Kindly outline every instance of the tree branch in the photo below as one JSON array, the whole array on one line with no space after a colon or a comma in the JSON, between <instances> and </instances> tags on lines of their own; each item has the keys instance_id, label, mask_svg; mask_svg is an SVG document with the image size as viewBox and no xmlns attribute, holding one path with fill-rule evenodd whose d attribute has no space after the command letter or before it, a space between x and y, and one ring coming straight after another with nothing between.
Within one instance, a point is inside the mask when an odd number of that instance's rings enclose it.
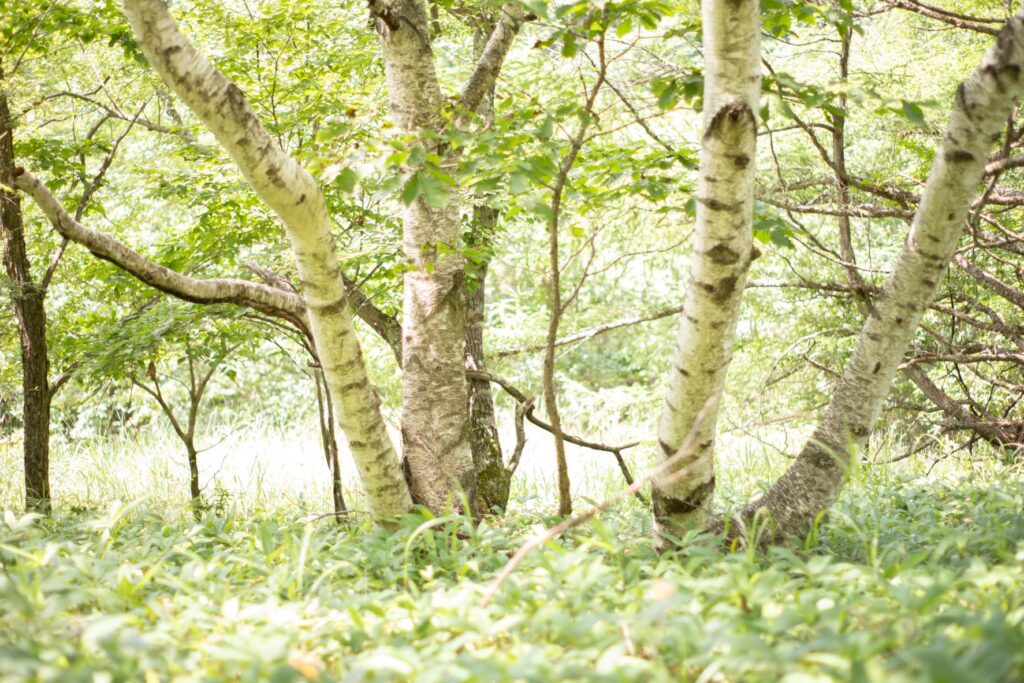
<instances>
[{"instance_id":1,"label":"tree branch","mask_svg":"<svg viewBox=\"0 0 1024 683\"><path fill-rule=\"evenodd\" d=\"M232 303L248 307L272 316L283 318L306 325L306 308L302 298L295 293L239 279L198 279L185 275L149 260L113 238L85 227L71 216L48 190L45 185L29 172L24 172L15 179L16 187L30 196L42 210L58 233L70 240L87 248L97 257L112 263L148 285L182 300L203 304Z\"/></svg>"},{"instance_id":2,"label":"tree branch","mask_svg":"<svg viewBox=\"0 0 1024 683\"><path fill-rule=\"evenodd\" d=\"M477 62L475 69L463 87L460 97L460 107L466 112L474 112L494 86L512 44L525 18L523 8L515 3L507 3L499 11L499 18Z\"/></svg>"}]
</instances>

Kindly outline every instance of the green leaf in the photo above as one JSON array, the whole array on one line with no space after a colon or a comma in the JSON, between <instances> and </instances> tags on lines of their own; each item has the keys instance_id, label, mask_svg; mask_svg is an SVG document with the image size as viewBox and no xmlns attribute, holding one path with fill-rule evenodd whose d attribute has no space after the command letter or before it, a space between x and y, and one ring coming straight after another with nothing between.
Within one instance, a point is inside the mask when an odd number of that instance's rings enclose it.
<instances>
[{"instance_id":1,"label":"green leaf","mask_svg":"<svg viewBox=\"0 0 1024 683\"><path fill-rule=\"evenodd\" d=\"M903 100L901 110L903 117L911 123L919 127L925 128L927 125L922 108L915 103Z\"/></svg>"},{"instance_id":2,"label":"green leaf","mask_svg":"<svg viewBox=\"0 0 1024 683\"><path fill-rule=\"evenodd\" d=\"M346 167L337 175L336 183L340 190L347 194L351 194L354 190L356 184L358 180L358 174L350 167Z\"/></svg>"},{"instance_id":3,"label":"green leaf","mask_svg":"<svg viewBox=\"0 0 1024 683\"><path fill-rule=\"evenodd\" d=\"M422 175L420 181L423 199L431 206L435 208L442 208L447 206L450 202L450 192L447 185L431 175Z\"/></svg>"},{"instance_id":4,"label":"green leaf","mask_svg":"<svg viewBox=\"0 0 1024 683\"><path fill-rule=\"evenodd\" d=\"M414 172L408 179L402 189L401 198L402 203L406 206L410 205L423 193L424 189L422 179L420 172Z\"/></svg>"}]
</instances>

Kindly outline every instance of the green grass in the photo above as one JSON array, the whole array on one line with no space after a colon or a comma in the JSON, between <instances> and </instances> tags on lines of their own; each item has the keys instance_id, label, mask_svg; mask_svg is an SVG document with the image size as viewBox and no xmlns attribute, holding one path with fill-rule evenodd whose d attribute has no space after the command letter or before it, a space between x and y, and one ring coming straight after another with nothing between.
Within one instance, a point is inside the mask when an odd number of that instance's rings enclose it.
<instances>
[{"instance_id":1,"label":"green grass","mask_svg":"<svg viewBox=\"0 0 1024 683\"><path fill-rule=\"evenodd\" d=\"M239 504L197 523L153 497L92 512L60 512L52 521L7 515L0 528L0 680L129 681L143 680L506 681L1024 681L1024 477L1019 467L949 458L929 474L922 463L858 470L841 500L804 545L725 554L707 543L694 543L686 553L656 555L648 544L649 514L633 499L530 556L485 609L478 606L482 593L522 540L550 522L531 482L521 487L514 514L473 527L462 521L409 516L398 529L382 530L362 519L310 521L290 505L260 509ZM753 456L736 460L739 471L758 462Z\"/></svg>"}]
</instances>

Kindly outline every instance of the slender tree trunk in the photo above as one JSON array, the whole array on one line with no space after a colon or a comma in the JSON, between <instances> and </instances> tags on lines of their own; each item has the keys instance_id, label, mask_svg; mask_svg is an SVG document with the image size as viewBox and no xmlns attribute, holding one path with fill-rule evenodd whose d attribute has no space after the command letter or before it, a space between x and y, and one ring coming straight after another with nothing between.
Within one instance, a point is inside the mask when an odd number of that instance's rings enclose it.
<instances>
[{"instance_id":1,"label":"slender tree trunk","mask_svg":"<svg viewBox=\"0 0 1024 683\"><path fill-rule=\"evenodd\" d=\"M877 420L897 368L945 272L978 189L992 145L1024 90L1024 14L1010 18L977 70L959 87L946 134L937 152L909 234L892 272L887 278L880 296L873 302L853 352L821 421L793 464L765 495L742 510L745 520L766 512L774 525L770 538L800 532L833 503L840 491L853 453L864 445Z\"/></svg>"},{"instance_id":2,"label":"slender tree trunk","mask_svg":"<svg viewBox=\"0 0 1024 683\"><path fill-rule=\"evenodd\" d=\"M198 454L193 442L186 442L186 446L190 478L190 504L194 517L198 522L202 517L202 510L203 506L202 495L200 485L198 463Z\"/></svg>"},{"instance_id":3,"label":"slender tree trunk","mask_svg":"<svg viewBox=\"0 0 1024 683\"><path fill-rule=\"evenodd\" d=\"M331 487L333 511L339 524L347 510L344 499L340 472L338 446L333 426L334 422L333 409L329 393L323 391L321 381L323 373L319 370L314 370L313 375L316 391L318 414L318 420L321 432L322 447L324 452L326 462L331 478Z\"/></svg>"},{"instance_id":4,"label":"slender tree trunk","mask_svg":"<svg viewBox=\"0 0 1024 683\"><path fill-rule=\"evenodd\" d=\"M856 265L856 254L853 246L850 216L847 211L851 200L849 179L846 164L846 117L847 98L844 89L848 82L852 35L852 26L842 25L838 28L840 44L838 71L840 91L836 99L836 105L843 113L835 113L831 115L833 156L832 161L834 168L836 204L840 211L837 221L840 251L848 283L854 288L857 305L863 314L867 312L867 296L863 289L864 284ZM833 8L838 12L843 12L838 1Z\"/></svg>"},{"instance_id":5,"label":"slender tree trunk","mask_svg":"<svg viewBox=\"0 0 1024 683\"><path fill-rule=\"evenodd\" d=\"M478 494L483 511L504 511L508 502L511 474L504 462L498 432L490 381L474 379L469 381L469 410L471 447L476 474ZM487 371L483 344L485 324L485 285L489 262L485 260L474 269L472 278L467 278L466 366L471 370ZM470 246L482 245L491 239L498 217L498 210L484 206L475 206L474 211L473 241Z\"/></svg>"},{"instance_id":6,"label":"slender tree trunk","mask_svg":"<svg viewBox=\"0 0 1024 683\"><path fill-rule=\"evenodd\" d=\"M477 488L481 510L503 512L507 506L512 473L505 464L499 438L492 391L489 380L471 379L468 385L469 399L470 443L476 475ZM491 247L500 214L497 209L481 204L474 207L469 244L483 254L483 261L472 270L472 277L466 277L466 367L470 370L487 371L484 349L486 277L488 273ZM495 19L489 13L479 18L474 35L474 58L480 60L496 25ZM478 111L484 126L492 125L493 119L494 83L480 103Z\"/></svg>"},{"instance_id":7,"label":"slender tree trunk","mask_svg":"<svg viewBox=\"0 0 1024 683\"><path fill-rule=\"evenodd\" d=\"M49 463L49 441L51 398L48 381L48 357L46 333L45 291L33 281L24 235L24 227L19 195L7 189L14 187L15 163L13 140L14 123L3 86L4 75L0 69L0 236L2 240L4 265L10 284L10 293L18 327L22 363L25 499L26 509L46 513L50 508Z\"/></svg>"},{"instance_id":8,"label":"slender tree trunk","mask_svg":"<svg viewBox=\"0 0 1024 683\"><path fill-rule=\"evenodd\" d=\"M422 195L406 208L403 219L403 250L408 267L404 277L403 312L403 379L402 422L403 450L410 475L412 499L429 507L436 514L442 514L449 505L459 507L458 494L465 494L473 515L477 513L476 477L471 449L465 358L466 317L464 260L459 250L462 230L457 192L450 190L446 207L431 206ZM425 9L422 0L370 0L370 10L380 34L393 121L399 130L419 137L418 144L443 159L450 156L445 146L420 134L441 132L445 124L442 114L443 99L435 68Z\"/></svg>"},{"instance_id":9,"label":"slender tree trunk","mask_svg":"<svg viewBox=\"0 0 1024 683\"><path fill-rule=\"evenodd\" d=\"M679 534L708 520L715 484L714 449L718 407L731 357L746 275L755 253L752 244L752 224L756 145L756 116L760 91L760 25L758 0L705 0L702 4L705 67L703 133L697 200L697 223L688 283L674 357L659 426L659 443L663 460L674 456L694 430L693 452L656 478L653 487L654 514L659 533ZM676 476L683 469L688 476Z\"/></svg>"},{"instance_id":10,"label":"slender tree trunk","mask_svg":"<svg viewBox=\"0 0 1024 683\"><path fill-rule=\"evenodd\" d=\"M560 279L561 270L559 252L559 220L561 200L561 191L565 181L565 174L562 174L562 187L558 187L553 194L552 207L552 216L548 225L549 249L549 273L548 298L549 320L543 364L543 395L546 410L551 427L556 456L559 516L566 517L572 514L571 482L569 476L564 435L562 428L555 383L555 365L556 343L563 308Z\"/></svg>"},{"instance_id":11,"label":"slender tree trunk","mask_svg":"<svg viewBox=\"0 0 1024 683\"><path fill-rule=\"evenodd\" d=\"M166 84L201 119L231 156L259 197L281 218L291 242L314 339L341 428L348 440L374 513L380 518L389 518L409 510L411 501L399 459L385 427L378 399L367 375L337 257L332 221L322 194L313 177L281 149L258 120L241 91L190 44L178 30L163 0L125 0L126 14L147 59Z\"/></svg>"}]
</instances>

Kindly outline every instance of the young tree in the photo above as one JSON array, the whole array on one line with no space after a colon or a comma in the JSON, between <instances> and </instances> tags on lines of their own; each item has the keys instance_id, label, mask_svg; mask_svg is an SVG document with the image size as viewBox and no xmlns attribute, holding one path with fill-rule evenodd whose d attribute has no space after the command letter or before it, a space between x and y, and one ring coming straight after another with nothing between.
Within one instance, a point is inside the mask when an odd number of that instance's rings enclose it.
<instances>
[{"instance_id":1,"label":"young tree","mask_svg":"<svg viewBox=\"0 0 1024 683\"><path fill-rule=\"evenodd\" d=\"M2 239L4 267L11 286L11 299L18 324L22 371L25 490L26 509L47 512L50 506L49 461L49 441L51 398L46 331L45 293L46 283L36 281L33 277L26 246L24 224L19 195L13 190L16 167L13 142L15 125L5 89L3 66L0 62L0 235Z\"/></svg>"},{"instance_id":2,"label":"young tree","mask_svg":"<svg viewBox=\"0 0 1024 683\"><path fill-rule=\"evenodd\" d=\"M758 0L706 0L702 3L704 58L705 62L703 128L697 196L697 222L684 306L658 434L662 459L673 458L682 447L688 452L653 482L654 517L663 531L674 532L708 523L715 482L714 447L718 410L731 357L747 272L755 254L753 247L753 211L758 102L760 94L760 17Z\"/></svg>"},{"instance_id":3,"label":"young tree","mask_svg":"<svg viewBox=\"0 0 1024 683\"><path fill-rule=\"evenodd\" d=\"M183 37L162 0L129 0L124 4L128 19L149 62L165 82L207 126L231 156L256 193L277 213L288 232L303 288L310 326L333 400L339 408L338 420L348 440L375 513L384 519L406 511L411 503L396 452L387 433L378 400L368 379L338 263L331 221L322 193L313 178L278 145L257 118L240 91Z\"/></svg>"},{"instance_id":4,"label":"young tree","mask_svg":"<svg viewBox=\"0 0 1024 683\"><path fill-rule=\"evenodd\" d=\"M381 38L393 117L398 128L413 137L410 165L419 166L407 186L403 247L410 267L405 276L403 343L403 449L410 472L411 494L438 513L461 491L475 508L475 474L468 438L468 400L464 370L465 307L463 300L464 266L456 248L461 230L455 192L444 188L441 195L425 192L427 166L441 167L453 154L442 141L446 118L433 59L425 10L422 1L372 2L369 7ZM181 35L163 2L159 0L127 0L125 10L147 59L164 81L214 133L259 196L278 214L288 231L297 262L312 333L332 396L376 513L384 518L408 509L410 499L396 453L387 436L378 401L366 375L335 250L331 220L323 196L312 177L276 143L256 117L240 91ZM458 101L459 120L475 111L492 86L522 18L521 8L507 5Z\"/></svg>"},{"instance_id":5,"label":"young tree","mask_svg":"<svg viewBox=\"0 0 1024 683\"><path fill-rule=\"evenodd\" d=\"M54 398L70 377L70 371L51 378L47 322L46 299L57 269L63 258L66 242L62 242L47 253L40 248L35 254L45 256L46 267L33 274L30 242L27 238L26 222L18 194L14 190L16 179L25 160L16 157L16 139L21 121L39 103L13 102L15 78L24 80L22 72L32 69L30 64L71 37L81 45L88 44L107 27L108 13L85 14L74 8L59 7L33 1L16 4L0 18L0 39L3 43L0 59L0 240L12 307L15 314L21 355L23 432L26 508L46 512L50 507L49 463L51 406ZM86 171L89 146L103 137L104 125L110 117L104 116L80 139L61 148L60 152L49 155L52 161L77 170L73 183L80 191L75 212L79 219L90 205L109 168L120 143L134 122L128 121L120 136L105 148L106 154L93 174Z\"/></svg>"}]
</instances>

